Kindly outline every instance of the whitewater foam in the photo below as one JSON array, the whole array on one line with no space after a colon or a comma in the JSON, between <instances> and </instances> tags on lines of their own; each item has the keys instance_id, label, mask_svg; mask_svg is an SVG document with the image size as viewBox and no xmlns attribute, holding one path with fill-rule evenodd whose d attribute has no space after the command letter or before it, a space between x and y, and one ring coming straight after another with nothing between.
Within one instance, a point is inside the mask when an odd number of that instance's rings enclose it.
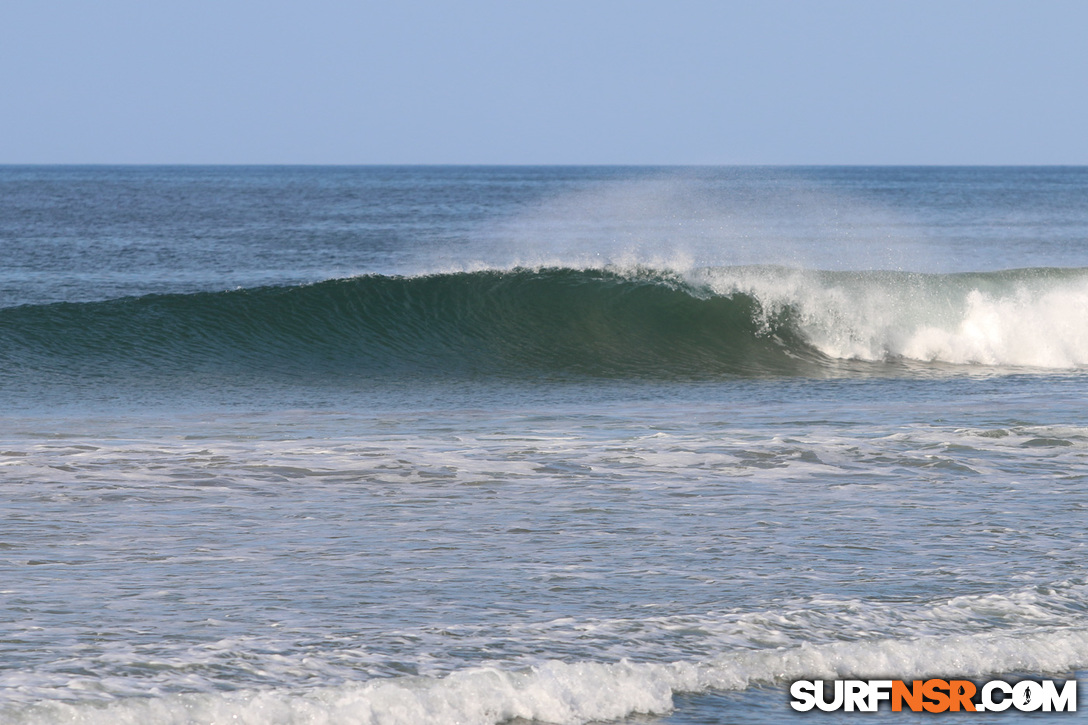
<instances>
[{"instance_id":1,"label":"whitewater foam","mask_svg":"<svg viewBox=\"0 0 1088 725\"><path fill-rule=\"evenodd\" d=\"M1088 308L1088 274L1083 270L1023 270L967 275L925 275L889 272L849 273L814 272L776 267L701 270L688 278L720 295L748 294L758 301L762 329L770 332L783 317L796 326L803 339L830 358L881 361L896 358L967 365L1022 366L1045 368L1070 368L1088 364L1088 321L1082 311Z\"/></svg>"},{"instance_id":2,"label":"whitewater foam","mask_svg":"<svg viewBox=\"0 0 1088 725\"><path fill-rule=\"evenodd\" d=\"M710 662L616 663L550 661L521 671L477 666L439 678L406 677L295 691L272 690L168 695L164 697L130 698L95 703L45 702L4 713L9 721L21 725L44 725L63 721L88 725L109 724L238 722L256 725L283 724L419 725L456 722L471 725L491 725L517 718L567 725L619 718L634 713L665 713L672 708L674 694L720 690L742 690L755 685L780 686L797 679L860 677L917 678L928 676L974 677L1024 671L1058 674L1088 664L1088 631L1064 629L1020 637L981 634L958 637L928 637L912 640L890 639L735 652Z\"/></svg>"}]
</instances>

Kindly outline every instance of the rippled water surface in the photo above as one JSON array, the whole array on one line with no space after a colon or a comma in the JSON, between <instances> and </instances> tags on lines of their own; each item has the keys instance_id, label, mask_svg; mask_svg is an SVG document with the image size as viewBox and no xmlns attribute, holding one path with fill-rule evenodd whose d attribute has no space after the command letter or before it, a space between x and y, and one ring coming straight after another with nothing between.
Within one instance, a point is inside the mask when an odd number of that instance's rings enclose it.
<instances>
[{"instance_id":1,"label":"rippled water surface","mask_svg":"<svg viewBox=\"0 0 1088 725\"><path fill-rule=\"evenodd\" d=\"M1088 667L1088 416L1086 402L1088 173L1077 169L804 169L798 170L502 169L28 169L0 169L3 244L15 252L1 273L0 360L0 718L15 723L494 723L498 722L771 723L791 718L786 689L794 678L927 675L1072 677Z\"/></svg>"}]
</instances>

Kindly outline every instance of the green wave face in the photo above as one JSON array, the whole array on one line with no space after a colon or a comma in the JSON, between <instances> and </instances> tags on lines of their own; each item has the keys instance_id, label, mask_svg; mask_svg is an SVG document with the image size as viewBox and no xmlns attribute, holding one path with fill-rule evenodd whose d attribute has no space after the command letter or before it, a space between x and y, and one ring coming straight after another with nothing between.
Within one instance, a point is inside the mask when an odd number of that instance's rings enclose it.
<instances>
[{"instance_id":1,"label":"green wave face","mask_svg":"<svg viewBox=\"0 0 1088 725\"><path fill-rule=\"evenodd\" d=\"M162 371L237 370L326 375L475 374L522 374L563 372L592 375L692 375L795 370L796 361L785 353L784 342L758 320L758 301L747 295L703 296L677 278L654 274L624 276L607 271L560 270L459 273L410 278L369 276L304 286L120 299L102 302L13 308L0 311L0 329L5 340L0 356L5 369L84 369L89 373L152 368Z\"/></svg>"},{"instance_id":2,"label":"green wave face","mask_svg":"<svg viewBox=\"0 0 1088 725\"><path fill-rule=\"evenodd\" d=\"M841 365L882 365L903 362L1074 367L1088 363L1088 331L1082 310L1088 309L1088 272L1081 270L1025 270L965 275L919 275L885 272L821 272L753 267L697 270L685 275L644 270L627 271L555 269L470 272L411 277L368 276L303 285L0 309L0 362L4 375L64 373L96 377L213 372L307 376L567 375L705 378L726 375L818 375ZM1038 355L1040 334L1048 341L1043 356Z\"/></svg>"}]
</instances>

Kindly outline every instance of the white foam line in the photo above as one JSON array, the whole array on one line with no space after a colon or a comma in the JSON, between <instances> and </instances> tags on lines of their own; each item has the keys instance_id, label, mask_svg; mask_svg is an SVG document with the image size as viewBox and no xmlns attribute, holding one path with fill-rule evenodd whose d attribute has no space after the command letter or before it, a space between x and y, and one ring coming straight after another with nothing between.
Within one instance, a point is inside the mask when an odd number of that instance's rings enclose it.
<instances>
[{"instance_id":1,"label":"white foam line","mask_svg":"<svg viewBox=\"0 0 1088 725\"><path fill-rule=\"evenodd\" d=\"M128 698L99 703L43 702L18 711L0 711L6 722L28 725L65 722L83 725L194 725L198 723L238 723L244 725L413 725L456 722L465 725L492 725L516 718L568 725L619 718L635 713L665 713L672 708L674 693L745 689L753 685L782 685L795 679L864 676L908 679L926 676L977 676L1005 673L1061 673L1088 665L1088 630L1061 629L1019 637L986 634L907 640L886 639L735 652L711 662L637 663L547 662L520 672L488 667L461 670L442 678L394 678L302 691L269 690L171 695L157 698Z\"/></svg>"}]
</instances>

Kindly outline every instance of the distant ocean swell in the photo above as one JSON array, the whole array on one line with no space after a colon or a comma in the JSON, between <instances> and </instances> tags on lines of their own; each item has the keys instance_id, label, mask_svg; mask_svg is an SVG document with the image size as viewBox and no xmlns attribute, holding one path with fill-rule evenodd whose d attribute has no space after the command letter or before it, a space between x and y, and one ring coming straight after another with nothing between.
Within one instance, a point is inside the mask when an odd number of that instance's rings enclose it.
<instances>
[{"instance_id":1,"label":"distant ocean swell","mask_svg":"<svg viewBox=\"0 0 1088 725\"><path fill-rule=\"evenodd\" d=\"M890 272L817 272L775 267L738 267L669 272L641 269L513 269L406 277L366 276L307 285L11 307L0 310L0 365L5 376L27 371L103 376L157 372L237 371L250 374L394 376L416 374L679 376L818 374L847 360L866 365L906 362L1069 368L1088 365L1088 269L1031 269L955 275L926 275Z\"/></svg>"}]
</instances>

